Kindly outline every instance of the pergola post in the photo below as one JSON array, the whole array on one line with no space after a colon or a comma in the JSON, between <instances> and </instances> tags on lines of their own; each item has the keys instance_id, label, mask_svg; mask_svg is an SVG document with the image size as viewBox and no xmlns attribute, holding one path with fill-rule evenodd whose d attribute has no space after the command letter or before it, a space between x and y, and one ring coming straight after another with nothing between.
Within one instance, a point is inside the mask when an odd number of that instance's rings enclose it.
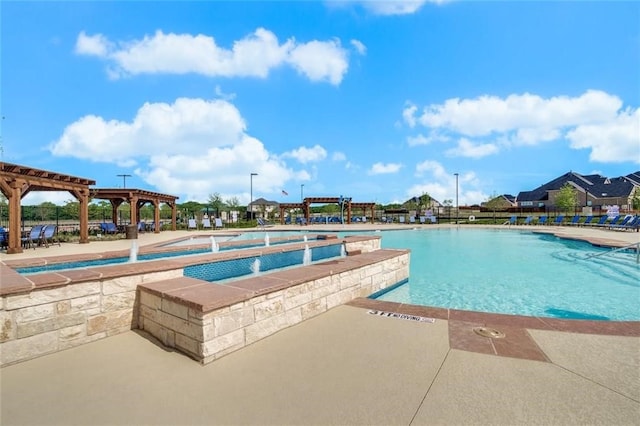
<instances>
[{"instance_id":1,"label":"pergola post","mask_svg":"<svg viewBox=\"0 0 640 426\"><path fill-rule=\"evenodd\" d=\"M80 210L79 214L80 224L80 236L79 243L82 244L89 243L89 236L88 227L89 217L88 213L89 197L89 189L83 189L78 191L74 191L74 196L78 199L79 203Z\"/></svg>"},{"instance_id":2,"label":"pergola post","mask_svg":"<svg viewBox=\"0 0 640 426\"><path fill-rule=\"evenodd\" d=\"M22 241L21 239L22 235L20 227L21 225L21 207L22 189L24 182L16 179L16 180L10 183L10 193L7 197L9 202L9 238L7 250L7 254L11 254L22 253Z\"/></svg>"},{"instance_id":3,"label":"pergola post","mask_svg":"<svg viewBox=\"0 0 640 426\"><path fill-rule=\"evenodd\" d=\"M154 210L154 233L160 233L160 203L158 199L153 200Z\"/></svg>"}]
</instances>

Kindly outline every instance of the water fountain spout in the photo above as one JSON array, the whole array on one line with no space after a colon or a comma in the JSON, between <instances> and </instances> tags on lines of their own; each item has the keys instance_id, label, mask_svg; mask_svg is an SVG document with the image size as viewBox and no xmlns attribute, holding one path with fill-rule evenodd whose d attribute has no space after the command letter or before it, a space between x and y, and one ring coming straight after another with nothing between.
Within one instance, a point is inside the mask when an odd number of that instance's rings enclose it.
<instances>
[{"instance_id":1,"label":"water fountain spout","mask_svg":"<svg viewBox=\"0 0 640 426\"><path fill-rule=\"evenodd\" d=\"M346 244L343 243L341 246L340 258L341 257L346 257L347 254L346 249Z\"/></svg>"},{"instance_id":2,"label":"water fountain spout","mask_svg":"<svg viewBox=\"0 0 640 426\"><path fill-rule=\"evenodd\" d=\"M264 242L265 242L265 246L268 247L270 245L270 241L268 233L265 233Z\"/></svg>"},{"instance_id":3,"label":"water fountain spout","mask_svg":"<svg viewBox=\"0 0 640 426\"><path fill-rule=\"evenodd\" d=\"M137 241L133 240L132 243L130 250L129 262L135 262L137 261L138 249Z\"/></svg>"},{"instance_id":4,"label":"water fountain spout","mask_svg":"<svg viewBox=\"0 0 640 426\"><path fill-rule=\"evenodd\" d=\"M216 241L214 236L212 236L210 237L211 243L211 251L214 252L214 253L219 251L219 247Z\"/></svg>"},{"instance_id":5,"label":"water fountain spout","mask_svg":"<svg viewBox=\"0 0 640 426\"><path fill-rule=\"evenodd\" d=\"M261 262L259 258L256 258L252 264L251 266L251 270L254 275L258 275L260 272Z\"/></svg>"},{"instance_id":6,"label":"water fountain spout","mask_svg":"<svg viewBox=\"0 0 640 426\"><path fill-rule=\"evenodd\" d=\"M303 257L303 265L309 265L311 264L312 256L311 250L308 245L305 245L305 247Z\"/></svg>"}]
</instances>

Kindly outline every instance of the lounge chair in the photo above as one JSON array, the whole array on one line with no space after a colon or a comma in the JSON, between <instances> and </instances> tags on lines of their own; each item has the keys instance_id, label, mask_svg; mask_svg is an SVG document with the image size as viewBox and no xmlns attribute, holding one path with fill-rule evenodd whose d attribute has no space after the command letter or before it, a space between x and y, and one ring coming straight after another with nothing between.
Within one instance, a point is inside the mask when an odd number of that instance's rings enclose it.
<instances>
[{"instance_id":1,"label":"lounge chair","mask_svg":"<svg viewBox=\"0 0 640 426\"><path fill-rule=\"evenodd\" d=\"M225 227L224 226L221 218L215 218L214 222L215 226L216 229L221 228Z\"/></svg>"},{"instance_id":2,"label":"lounge chair","mask_svg":"<svg viewBox=\"0 0 640 426\"><path fill-rule=\"evenodd\" d=\"M404 224L405 222L405 218L404 216L400 216L399 219L399 223Z\"/></svg>"},{"instance_id":3,"label":"lounge chair","mask_svg":"<svg viewBox=\"0 0 640 426\"><path fill-rule=\"evenodd\" d=\"M538 217L538 225L545 225L547 221L547 216L545 215Z\"/></svg>"},{"instance_id":4,"label":"lounge chair","mask_svg":"<svg viewBox=\"0 0 640 426\"><path fill-rule=\"evenodd\" d=\"M187 228L188 230L193 229L198 229L196 220L194 219L188 219L188 223Z\"/></svg>"},{"instance_id":5,"label":"lounge chair","mask_svg":"<svg viewBox=\"0 0 640 426\"><path fill-rule=\"evenodd\" d=\"M57 226L52 224L46 225L43 229L41 236L41 243L45 245L48 248L51 243L51 245L56 244L60 247L60 242L57 236Z\"/></svg>"},{"instance_id":6,"label":"lounge chair","mask_svg":"<svg viewBox=\"0 0 640 426\"><path fill-rule=\"evenodd\" d=\"M604 226L605 222L608 220L608 216L606 215L605 215L601 217L600 218L598 222L594 224L590 224L589 226Z\"/></svg>"},{"instance_id":7,"label":"lounge chair","mask_svg":"<svg viewBox=\"0 0 640 426\"><path fill-rule=\"evenodd\" d=\"M26 248L31 248L35 249L38 244L39 246L42 242L41 238L43 229L44 229L44 225L35 225L30 230L29 234L21 238L22 246Z\"/></svg>"},{"instance_id":8,"label":"lounge chair","mask_svg":"<svg viewBox=\"0 0 640 426\"><path fill-rule=\"evenodd\" d=\"M8 234L4 227L0 227L0 249L3 249L7 247L8 245Z\"/></svg>"},{"instance_id":9,"label":"lounge chair","mask_svg":"<svg viewBox=\"0 0 640 426\"><path fill-rule=\"evenodd\" d=\"M640 229L640 216L635 216L623 226L615 226L611 229L630 230L635 230L637 233Z\"/></svg>"},{"instance_id":10,"label":"lounge chair","mask_svg":"<svg viewBox=\"0 0 640 426\"><path fill-rule=\"evenodd\" d=\"M583 223L578 222L577 225L580 226L587 226L591 225L592 219L593 221L593 217L594 216L590 215L589 216L588 215Z\"/></svg>"},{"instance_id":11,"label":"lounge chair","mask_svg":"<svg viewBox=\"0 0 640 426\"><path fill-rule=\"evenodd\" d=\"M569 221L569 225L576 225L578 224L581 217L580 215L574 215L574 216L570 222Z\"/></svg>"},{"instance_id":12,"label":"lounge chair","mask_svg":"<svg viewBox=\"0 0 640 426\"><path fill-rule=\"evenodd\" d=\"M416 221L414 216L410 216L409 219L409 223L414 224L415 224Z\"/></svg>"},{"instance_id":13,"label":"lounge chair","mask_svg":"<svg viewBox=\"0 0 640 426\"><path fill-rule=\"evenodd\" d=\"M100 224L101 232L105 234L114 234L118 233L118 229L116 224L112 222L105 222L107 223L102 223Z\"/></svg>"},{"instance_id":14,"label":"lounge chair","mask_svg":"<svg viewBox=\"0 0 640 426\"><path fill-rule=\"evenodd\" d=\"M553 223L553 225L562 225L564 219L564 215L558 215L555 219Z\"/></svg>"},{"instance_id":15,"label":"lounge chair","mask_svg":"<svg viewBox=\"0 0 640 426\"><path fill-rule=\"evenodd\" d=\"M524 222L524 225L530 225L533 219L533 216L527 216Z\"/></svg>"},{"instance_id":16,"label":"lounge chair","mask_svg":"<svg viewBox=\"0 0 640 426\"><path fill-rule=\"evenodd\" d=\"M505 221L505 225L509 225L509 226L518 224L517 223L517 216L515 215L513 216L511 216L509 220L506 223Z\"/></svg>"},{"instance_id":17,"label":"lounge chair","mask_svg":"<svg viewBox=\"0 0 640 426\"><path fill-rule=\"evenodd\" d=\"M421 224L425 224L426 222L426 216L421 216L420 215L419 220Z\"/></svg>"},{"instance_id":18,"label":"lounge chair","mask_svg":"<svg viewBox=\"0 0 640 426\"><path fill-rule=\"evenodd\" d=\"M613 223L609 224L609 227L610 229L619 228L626 226L629 221L635 217L630 215L628 216L627 216L619 223Z\"/></svg>"},{"instance_id":19,"label":"lounge chair","mask_svg":"<svg viewBox=\"0 0 640 426\"><path fill-rule=\"evenodd\" d=\"M607 224L606 220L602 226L606 227L610 227L617 224L621 217L620 215L613 217Z\"/></svg>"},{"instance_id":20,"label":"lounge chair","mask_svg":"<svg viewBox=\"0 0 640 426\"><path fill-rule=\"evenodd\" d=\"M211 229L212 227L211 220L208 218L204 218L202 221L202 228L205 229Z\"/></svg>"}]
</instances>

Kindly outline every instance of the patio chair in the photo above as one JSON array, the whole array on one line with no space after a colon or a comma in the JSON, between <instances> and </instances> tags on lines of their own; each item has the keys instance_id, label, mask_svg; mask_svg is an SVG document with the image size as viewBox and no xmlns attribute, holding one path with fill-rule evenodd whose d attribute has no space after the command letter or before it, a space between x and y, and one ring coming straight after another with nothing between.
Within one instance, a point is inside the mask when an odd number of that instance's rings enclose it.
<instances>
[{"instance_id":1,"label":"patio chair","mask_svg":"<svg viewBox=\"0 0 640 426\"><path fill-rule=\"evenodd\" d=\"M35 249L37 245L41 245L41 240L42 232L44 228L44 225L36 225L31 228L29 233L21 238L22 246L26 248L31 248Z\"/></svg>"},{"instance_id":2,"label":"patio chair","mask_svg":"<svg viewBox=\"0 0 640 426\"><path fill-rule=\"evenodd\" d=\"M587 226L591 225L592 219L593 221L593 217L594 216L590 215L589 216L588 215L583 223L578 222L577 225L580 226Z\"/></svg>"},{"instance_id":3,"label":"patio chair","mask_svg":"<svg viewBox=\"0 0 640 426\"><path fill-rule=\"evenodd\" d=\"M188 224L187 228L188 230L192 229L196 229L197 231L197 224L195 219L188 219Z\"/></svg>"},{"instance_id":4,"label":"patio chair","mask_svg":"<svg viewBox=\"0 0 640 426\"><path fill-rule=\"evenodd\" d=\"M606 215L605 215L601 217L600 218L598 222L594 224L590 224L590 226L604 226L605 222L607 221L609 217Z\"/></svg>"},{"instance_id":5,"label":"patio chair","mask_svg":"<svg viewBox=\"0 0 640 426\"><path fill-rule=\"evenodd\" d=\"M4 227L0 227L0 249L3 249L7 247L8 245L8 234Z\"/></svg>"},{"instance_id":6,"label":"patio chair","mask_svg":"<svg viewBox=\"0 0 640 426\"><path fill-rule=\"evenodd\" d=\"M215 227L216 229L221 228L225 227L224 226L221 218L215 218L214 224L215 222Z\"/></svg>"},{"instance_id":7,"label":"patio chair","mask_svg":"<svg viewBox=\"0 0 640 426\"><path fill-rule=\"evenodd\" d=\"M610 229L620 228L626 226L629 221L634 218L634 216L628 215L619 223L611 223L609 226Z\"/></svg>"},{"instance_id":8,"label":"patio chair","mask_svg":"<svg viewBox=\"0 0 640 426\"><path fill-rule=\"evenodd\" d=\"M574 216L570 222L569 221L569 225L576 225L578 224L581 217L580 215L574 215Z\"/></svg>"},{"instance_id":9,"label":"patio chair","mask_svg":"<svg viewBox=\"0 0 640 426\"><path fill-rule=\"evenodd\" d=\"M513 215L515 216L511 216L509 220L506 223L505 221L505 225L509 225L509 226L518 224L517 223L517 216Z\"/></svg>"},{"instance_id":10,"label":"patio chair","mask_svg":"<svg viewBox=\"0 0 640 426\"><path fill-rule=\"evenodd\" d=\"M212 227L211 220L208 218L204 218L202 222L202 225L203 229L211 229Z\"/></svg>"},{"instance_id":11,"label":"patio chair","mask_svg":"<svg viewBox=\"0 0 640 426\"><path fill-rule=\"evenodd\" d=\"M558 215L555 219L553 223L553 225L562 225L562 223L564 219L564 215Z\"/></svg>"},{"instance_id":12,"label":"patio chair","mask_svg":"<svg viewBox=\"0 0 640 426\"><path fill-rule=\"evenodd\" d=\"M538 217L538 225L545 225L547 220L547 216L545 215Z\"/></svg>"},{"instance_id":13,"label":"patio chair","mask_svg":"<svg viewBox=\"0 0 640 426\"><path fill-rule=\"evenodd\" d=\"M399 223L404 224L405 222L405 218L404 216L400 216L399 219Z\"/></svg>"},{"instance_id":14,"label":"patio chair","mask_svg":"<svg viewBox=\"0 0 640 426\"><path fill-rule=\"evenodd\" d=\"M116 224L112 222L105 222L107 223L102 223L100 224L101 232L105 234L114 234L118 233L118 229Z\"/></svg>"},{"instance_id":15,"label":"patio chair","mask_svg":"<svg viewBox=\"0 0 640 426\"><path fill-rule=\"evenodd\" d=\"M57 226L52 224L44 226L41 236L41 243L43 244L48 248L50 243L51 245L56 244L60 247L60 242L57 236Z\"/></svg>"},{"instance_id":16,"label":"patio chair","mask_svg":"<svg viewBox=\"0 0 640 426\"><path fill-rule=\"evenodd\" d=\"M533 216L527 216L523 224L526 225L530 225L533 219Z\"/></svg>"}]
</instances>

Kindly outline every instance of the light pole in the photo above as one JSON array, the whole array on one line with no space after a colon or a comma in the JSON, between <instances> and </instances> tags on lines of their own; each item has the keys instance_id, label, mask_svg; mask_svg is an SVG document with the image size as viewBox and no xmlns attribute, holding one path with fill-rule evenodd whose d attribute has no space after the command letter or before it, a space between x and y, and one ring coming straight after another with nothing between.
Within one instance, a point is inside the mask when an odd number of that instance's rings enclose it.
<instances>
[{"instance_id":1,"label":"light pole","mask_svg":"<svg viewBox=\"0 0 640 426\"><path fill-rule=\"evenodd\" d=\"M301 184L301 201L302 203L304 199L303 195L303 192L304 184Z\"/></svg>"},{"instance_id":2,"label":"light pole","mask_svg":"<svg viewBox=\"0 0 640 426\"><path fill-rule=\"evenodd\" d=\"M251 213L250 214L251 219L253 219L253 208L252 204L253 200L252 189L252 185L253 177L259 175L256 173L251 173L250 176L250 201L249 205Z\"/></svg>"},{"instance_id":3,"label":"light pole","mask_svg":"<svg viewBox=\"0 0 640 426\"><path fill-rule=\"evenodd\" d=\"M127 174L119 174L116 176L124 178L123 179L123 189L126 188L126 179L127 177L131 177L133 175Z\"/></svg>"},{"instance_id":4,"label":"light pole","mask_svg":"<svg viewBox=\"0 0 640 426\"><path fill-rule=\"evenodd\" d=\"M456 224L458 224L459 211L458 194L458 178L459 174L457 173L455 173L456 183Z\"/></svg>"}]
</instances>

